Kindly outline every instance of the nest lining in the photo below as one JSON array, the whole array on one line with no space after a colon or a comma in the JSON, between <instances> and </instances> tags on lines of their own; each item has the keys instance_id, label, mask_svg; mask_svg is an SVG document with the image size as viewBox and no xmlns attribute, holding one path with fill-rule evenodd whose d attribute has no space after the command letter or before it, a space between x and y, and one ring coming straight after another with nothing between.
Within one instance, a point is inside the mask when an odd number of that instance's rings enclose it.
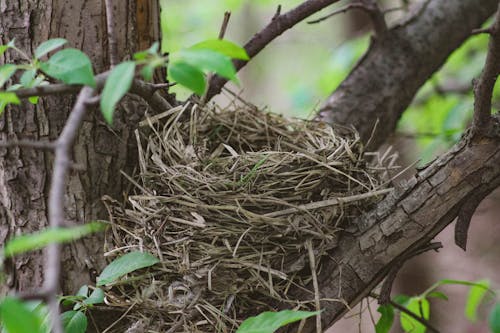
<instances>
[{"instance_id":1,"label":"nest lining","mask_svg":"<svg viewBox=\"0 0 500 333\"><path fill-rule=\"evenodd\" d=\"M356 131L341 127L334 128L321 123L286 118L247 107L234 105L228 109L204 108L187 104L145 120L137 134L140 171L132 181L136 187L124 205L112 204L108 207L112 218L112 230L107 236L107 250L114 255L138 249L156 254L162 263L131 275L108 291L108 303L113 306L129 308L128 319L162 332L233 332L244 317L271 309L278 304L297 309L314 309L319 307L319 292L309 286L330 251L336 247L341 229L351 220L366 211L387 192L381 166L367 164L362 146ZM294 300L291 289L310 289L310 299Z\"/></svg>"}]
</instances>

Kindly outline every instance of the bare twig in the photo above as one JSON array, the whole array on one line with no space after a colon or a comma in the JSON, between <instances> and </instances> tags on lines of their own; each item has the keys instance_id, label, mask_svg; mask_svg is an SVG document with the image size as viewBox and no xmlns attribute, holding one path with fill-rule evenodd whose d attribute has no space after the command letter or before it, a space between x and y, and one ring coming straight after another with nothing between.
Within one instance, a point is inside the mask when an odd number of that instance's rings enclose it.
<instances>
[{"instance_id":1,"label":"bare twig","mask_svg":"<svg viewBox=\"0 0 500 333\"><path fill-rule=\"evenodd\" d=\"M118 46L114 26L114 18L112 2L114 0L105 0L106 12L107 28L108 46L109 58L111 67L114 67L119 62L118 53Z\"/></svg>"},{"instance_id":2,"label":"bare twig","mask_svg":"<svg viewBox=\"0 0 500 333\"><path fill-rule=\"evenodd\" d=\"M373 23L374 29L376 35L380 35L384 33L387 29L387 27L384 16L385 12L382 12L378 6L376 0L360 0L359 2L355 2L336 10L329 14L318 19L306 22L309 24L315 24L323 21L331 17L340 13L345 13L350 10L355 9L359 9L364 11L368 13Z\"/></svg>"},{"instance_id":3,"label":"bare twig","mask_svg":"<svg viewBox=\"0 0 500 333\"><path fill-rule=\"evenodd\" d=\"M488 28L484 28L476 29L472 30L471 35L477 35L485 33L486 34L491 34L492 32L491 28L490 27Z\"/></svg>"},{"instance_id":4,"label":"bare twig","mask_svg":"<svg viewBox=\"0 0 500 333\"><path fill-rule=\"evenodd\" d=\"M171 107L171 106L161 95L157 93L158 90L167 87L174 85L170 83L164 84L153 84L136 79L133 83L130 92L131 93L141 97L154 109L161 111ZM55 84L51 85L40 86L33 88L20 89L13 92L20 98L28 98L34 96L43 96L69 94L76 93L82 89L81 85ZM99 91L104 85L105 81L109 74L109 70L100 74L95 77L97 88Z\"/></svg>"},{"instance_id":5,"label":"bare twig","mask_svg":"<svg viewBox=\"0 0 500 333\"><path fill-rule=\"evenodd\" d=\"M81 85L54 84L46 85L29 88L20 89L13 92L21 99L36 96L40 96L59 95L76 93L81 90Z\"/></svg>"},{"instance_id":6,"label":"bare twig","mask_svg":"<svg viewBox=\"0 0 500 333\"><path fill-rule=\"evenodd\" d=\"M396 309L404 313L417 321L427 328L430 332L437 333L441 332L431 324L428 321L412 312L407 309L399 304L391 300L387 303L389 304ZM370 293L370 297L374 298L378 298L380 296L374 293Z\"/></svg>"},{"instance_id":7,"label":"bare twig","mask_svg":"<svg viewBox=\"0 0 500 333\"><path fill-rule=\"evenodd\" d=\"M0 142L0 148L10 148L17 147L28 148L44 150L54 150L56 146L56 144L52 142L37 141L25 140L21 140L17 141L12 141Z\"/></svg>"},{"instance_id":8,"label":"bare twig","mask_svg":"<svg viewBox=\"0 0 500 333\"><path fill-rule=\"evenodd\" d=\"M306 23L311 24L316 24L328 19L336 15L341 13L345 13L350 10L353 9L360 9L368 12L368 8L363 3L359 2L355 2L348 5L344 7L338 9L329 14L314 20L309 21Z\"/></svg>"},{"instance_id":9,"label":"bare twig","mask_svg":"<svg viewBox=\"0 0 500 333\"><path fill-rule=\"evenodd\" d=\"M84 87L80 93L73 109L59 137L56 142L54 164L51 182L48 204L48 214L49 224L52 229L63 225L64 217L64 197L66 177L68 173L71 163L70 157L72 147L87 109L87 101L92 97L94 90L89 87ZM54 333L64 333L59 313L59 302L56 295L59 291L59 283L61 267L61 245L57 243L53 243L48 246L45 253L44 283L42 288L44 292L51 316L52 328Z\"/></svg>"},{"instance_id":10,"label":"bare twig","mask_svg":"<svg viewBox=\"0 0 500 333\"><path fill-rule=\"evenodd\" d=\"M311 15L330 5L339 1L340 0L307 0L291 10L283 14L275 15L271 21L261 31L257 33L246 43L244 47L251 59L263 49L273 40L295 25ZM207 101L220 92L227 79L216 76L211 81L207 95ZM238 60L234 62L234 63L237 70L241 69L248 61Z\"/></svg>"},{"instance_id":11,"label":"bare twig","mask_svg":"<svg viewBox=\"0 0 500 333\"><path fill-rule=\"evenodd\" d=\"M224 14L224 18L222 23L218 37L219 39L223 39L225 35L228 25L231 16L231 12L230 11L226 11Z\"/></svg>"},{"instance_id":12,"label":"bare twig","mask_svg":"<svg viewBox=\"0 0 500 333\"><path fill-rule=\"evenodd\" d=\"M398 273L406 262L414 257L431 250L437 251L443 247L441 242L434 242L418 248L414 251L409 252L393 263L381 287L380 294L378 298L380 304L385 304L390 303L390 298L392 287L396 278Z\"/></svg>"},{"instance_id":13,"label":"bare twig","mask_svg":"<svg viewBox=\"0 0 500 333\"><path fill-rule=\"evenodd\" d=\"M491 125L491 117L492 95L494 86L498 76L500 73L500 3L496 15L493 25L490 29L490 40L484 68L479 79L475 85L474 90L475 99L474 104L474 111L472 129L474 134L487 134Z\"/></svg>"},{"instance_id":14,"label":"bare twig","mask_svg":"<svg viewBox=\"0 0 500 333\"><path fill-rule=\"evenodd\" d=\"M380 36L384 34L388 29L387 24L384 17L384 13L380 9L378 5L377 0L361 0L367 9L369 15L372 22L374 31L376 36Z\"/></svg>"}]
</instances>

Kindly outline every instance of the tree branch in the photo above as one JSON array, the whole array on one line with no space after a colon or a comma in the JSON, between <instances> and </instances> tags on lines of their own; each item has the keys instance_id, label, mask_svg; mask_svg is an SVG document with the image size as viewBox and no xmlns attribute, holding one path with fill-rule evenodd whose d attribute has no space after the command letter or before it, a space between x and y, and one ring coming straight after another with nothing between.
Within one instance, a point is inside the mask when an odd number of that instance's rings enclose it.
<instances>
[{"instance_id":1,"label":"tree branch","mask_svg":"<svg viewBox=\"0 0 500 333\"><path fill-rule=\"evenodd\" d=\"M65 189L66 179L71 163L70 159L72 147L87 109L87 101L92 97L94 90L89 87L84 87L81 91L74 107L59 137L56 141L55 148L54 168L52 174L48 204L48 214L49 224L51 228L56 228L62 226L64 220L65 194ZM52 243L47 248L45 252L44 281L43 289L50 312L53 332L58 333L64 333L60 318L59 305L59 301L57 297L59 290L59 283L61 267L61 244L57 243Z\"/></svg>"},{"instance_id":2,"label":"tree branch","mask_svg":"<svg viewBox=\"0 0 500 333\"><path fill-rule=\"evenodd\" d=\"M352 233L343 235L338 248L333 250L330 258L323 260L318 280L322 299L342 298L351 306L355 305L380 283L393 266L429 242L442 230L456 218L464 204L478 195L482 198L500 185L500 137L492 137L475 140L468 135L447 153L418 173L405 184L378 204L376 209L359 218L350 226ZM322 302L322 308L326 310L322 313L323 327L327 327L340 318L348 309L344 304L337 302ZM315 324L311 319L306 325L304 332L314 332ZM297 299L309 299L310 294L295 290ZM495 127L500 128L499 118L495 118ZM308 290L313 290L311 284Z\"/></svg>"},{"instance_id":3,"label":"tree branch","mask_svg":"<svg viewBox=\"0 0 500 333\"><path fill-rule=\"evenodd\" d=\"M374 149L384 142L394 130L401 115L411 102L418 89L440 68L452 51L459 47L471 34L472 30L480 27L494 12L498 4L498 0L484 0L479 7L476 0L428 0L420 8L411 14L405 22L390 29L379 38L373 40L367 52L322 108L318 118L329 123L336 123L355 127L365 142L370 138L376 121L381 120L372 138L370 149Z\"/></svg>"},{"instance_id":4,"label":"tree branch","mask_svg":"<svg viewBox=\"0 0 500 333\"><path fill-rule=\"evenodd\" d=\"M311 15L340 0L307 0L293 9L283 14L280 14L281 7L278 7L279 11L268 24L267 26L257 33L246 43L244 47L250 58L253 58L272 41L283 33ZM210 82L208 91L206 95L208 100L219 93L224 85L228 80L218 76L214 76ZM233 62L237 70L239 70L245 66L247 61L238 60Z\"/></svg>"},{"instance_id":5,"label":"tree branch","mask_svg":"<svg viewBox=\"0 0 500 333\"><path fill-rule=\"evenodd\" d=\"M491 121L491 104L493 89L500 72L500 3L493 26L489 29L490 39L485 65L480 77L474 88L475 101L474 105L473 126L472 125L473 131L477 134L488 134Z\"/></svg>"},{"instance_id":6,"label":"tree branch","mask_svg":"<svg viewBox=\"0 0 500 333\"><path fill-rule=\"evenodd\" d=\"M130 93L134 94L144 99L151 107L159 112L163 111L172 107L169 102L158 93L158 90L166 86L170 86L173 84L153 84L145 82L141 80L135 79L130 90ZM51 85L47 85L30 88L21 89L13 91L20 99L28 98L34 96L40 96L59 95L76 93L82 89L82 85L53 84ZM102 89L106 80L109 75L109 71L107 71L95 76L97 87L98 90Z\"/></svg>"},{"instance_id":7,"label":"tree branch","mask_svg":"<svg viewBox=\"0 0 500 333\"><path fill-rule=\"evenodd\" d=\"M382 35L387 29L387 25L384 17L384 13L380 9L377 4L376 0L361 0L358 2L354 2L327 15L318 19L306 22L309 24L315 24L323 21L331 17L340 13L345 13L352 9L359 9L365 11L370 17L372 21L374 29L376 36Z\"/></svg>"}]
</instances>

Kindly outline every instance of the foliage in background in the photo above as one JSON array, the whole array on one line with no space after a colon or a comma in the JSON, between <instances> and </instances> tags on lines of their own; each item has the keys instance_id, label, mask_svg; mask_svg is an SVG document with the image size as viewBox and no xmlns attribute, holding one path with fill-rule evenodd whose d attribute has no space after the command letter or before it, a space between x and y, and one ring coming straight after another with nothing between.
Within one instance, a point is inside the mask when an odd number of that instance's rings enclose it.
<instances>
[{"instance_id":1,"label":"foliage in background","mask_svg":"<svg viewBox=\"0 0 500 333\"><path fill-rule=\"evenodd\" d=\"M438 299L448 301L447 295L437 289L444 285L460 285L470 287L464 311L466 317L470 322L475 323L478 319L478 309L483 304L493 304L488 318L489 328L492 333L500 333L500 303L498 292L491 289L490 284L487 280L483 280L475 282L457 280L443 279L434 284L421 294L416 296L399 295L393 298L392 303L379 306L377 311L382 315L375 326L376 333L388 333L393 326L396 314L399 314L399 319L400 325L404 332L409 333L425 333L428 329L422 322L428 322L431 314L430 299ZM421 322L404 312L398 310L393 304L398 304L422 320Z\"/></svg>"}]
</instances>

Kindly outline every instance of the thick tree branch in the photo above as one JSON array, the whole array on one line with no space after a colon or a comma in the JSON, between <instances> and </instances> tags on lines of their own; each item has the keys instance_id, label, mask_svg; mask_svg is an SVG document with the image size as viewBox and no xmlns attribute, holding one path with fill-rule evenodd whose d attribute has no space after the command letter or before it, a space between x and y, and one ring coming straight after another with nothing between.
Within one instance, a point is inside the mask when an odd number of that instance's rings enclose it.
<instances>
[{"instance_id":1,"label":"thick tree branch","mask_svg":"<svg viewBox=\"0 0 500 333\"><path fill-rule=\"evenodd\" d=\"M291 10L283 14L280 14L280 6L278 13L272 19L267 26L257 33L246 43L244 47L250 58L253 58L272 41L283 33L311 15L340 0L307 0ZM216 76L210 81L209 90L206 95L208 100L219 93L224 85L227 81L227 79ZM246 65L246 61L239 60L234 62L236 69L239 70Z\"/></svg>"},{"instance_id":2,"label":"thick tree branch","mask_svg":"<svg viewBox=\"0 0 500 333\"><path fill-rule=\"evenodd\" d=\"M369 49L354 69L334 93L330 97L320 112L319 118L329 123L337 123L354 126L360 133L365 142L371 136L376 119L381 120L371 142L373 150L386 140L389 134L393 132L401 115L410 103L418 90L442 65L450 54L468 38L473 30L480 27L485 20L493 14L498 4L498 0L483 0L479 6L476 0L429 0L405 22L390 29L379 38L373 40Z\"/></svg>"},{"instance_id":3,"label":"thick tree branch","mask_svg":"<svg viewBox=\"0 0 500 333\"><path fill-rule=\"evenodd\" d=\"M456 218L464 204L474 197L484 197L500 185L500 137L471 138L468 134L453 149L409 180L406 184L382 201L372 212L360 217L351 227L353 233L344 235L338 248L333 251L330 258L324 260L318 277L321 293L321 299L343 299L351 306L356 304L383 280L392 267L413 252L431 241L436 235ZM323 326L327 327L342 316L348 308L340 302L323 302L321 307L326 310L322 313ZM310 320L304 332L314 332L314 321ZM310 299L310 294L297 292L297 299ZM494 127L499 128L498 118Z\"/></svg>"},{"instance_id":4,"label":"thick tree branch","mask_svg":"<svg viewBox=\"0 0 500 333\"><path fill-rule=\"evenodd\" d=\"M478 134L487 134L491 121L491 100L495 83L500 73L500 3L493 26L489 29L490 37L489 46L485 65L477 84L474 88L475 97L473 123L473 131Z\"/></svg>"},{"instance_id":5,"label":"thick tree branch","mask_svg":"<svg viewBox=\"0 0 500 333\"><path fill-rule=\"evenodd\" d=\"M361 217L351 226L353 233L344 235L339 245L322 264L319 280L322 299L343 299L350 305L356 304L383 280L391 268L417 249L428 243L444 228L460 215L466 203L478 202L500 185L500 143L498 118L493 118L491 136L475 136L471 130L451 151L417 174L402 188L390 195L371 212ZM360 62L329 100L322 110L320 118L327 121L356 127L367 141L377 119L383 120L373 138L375 146L379 146L394 129L397 121L420 87L444 62L449 54L456 48L493 13L499 1L485 0L480 7L474 0L430 0L421 10L405 23L390 30L375 41ZM347 308L344 304L323 302L322 326L327 327L340 318ZM315 325L311 319L303 332L314 332ZM297 290L297 299L309 299L310 295Z\"/></svg>"}]
</instances>

